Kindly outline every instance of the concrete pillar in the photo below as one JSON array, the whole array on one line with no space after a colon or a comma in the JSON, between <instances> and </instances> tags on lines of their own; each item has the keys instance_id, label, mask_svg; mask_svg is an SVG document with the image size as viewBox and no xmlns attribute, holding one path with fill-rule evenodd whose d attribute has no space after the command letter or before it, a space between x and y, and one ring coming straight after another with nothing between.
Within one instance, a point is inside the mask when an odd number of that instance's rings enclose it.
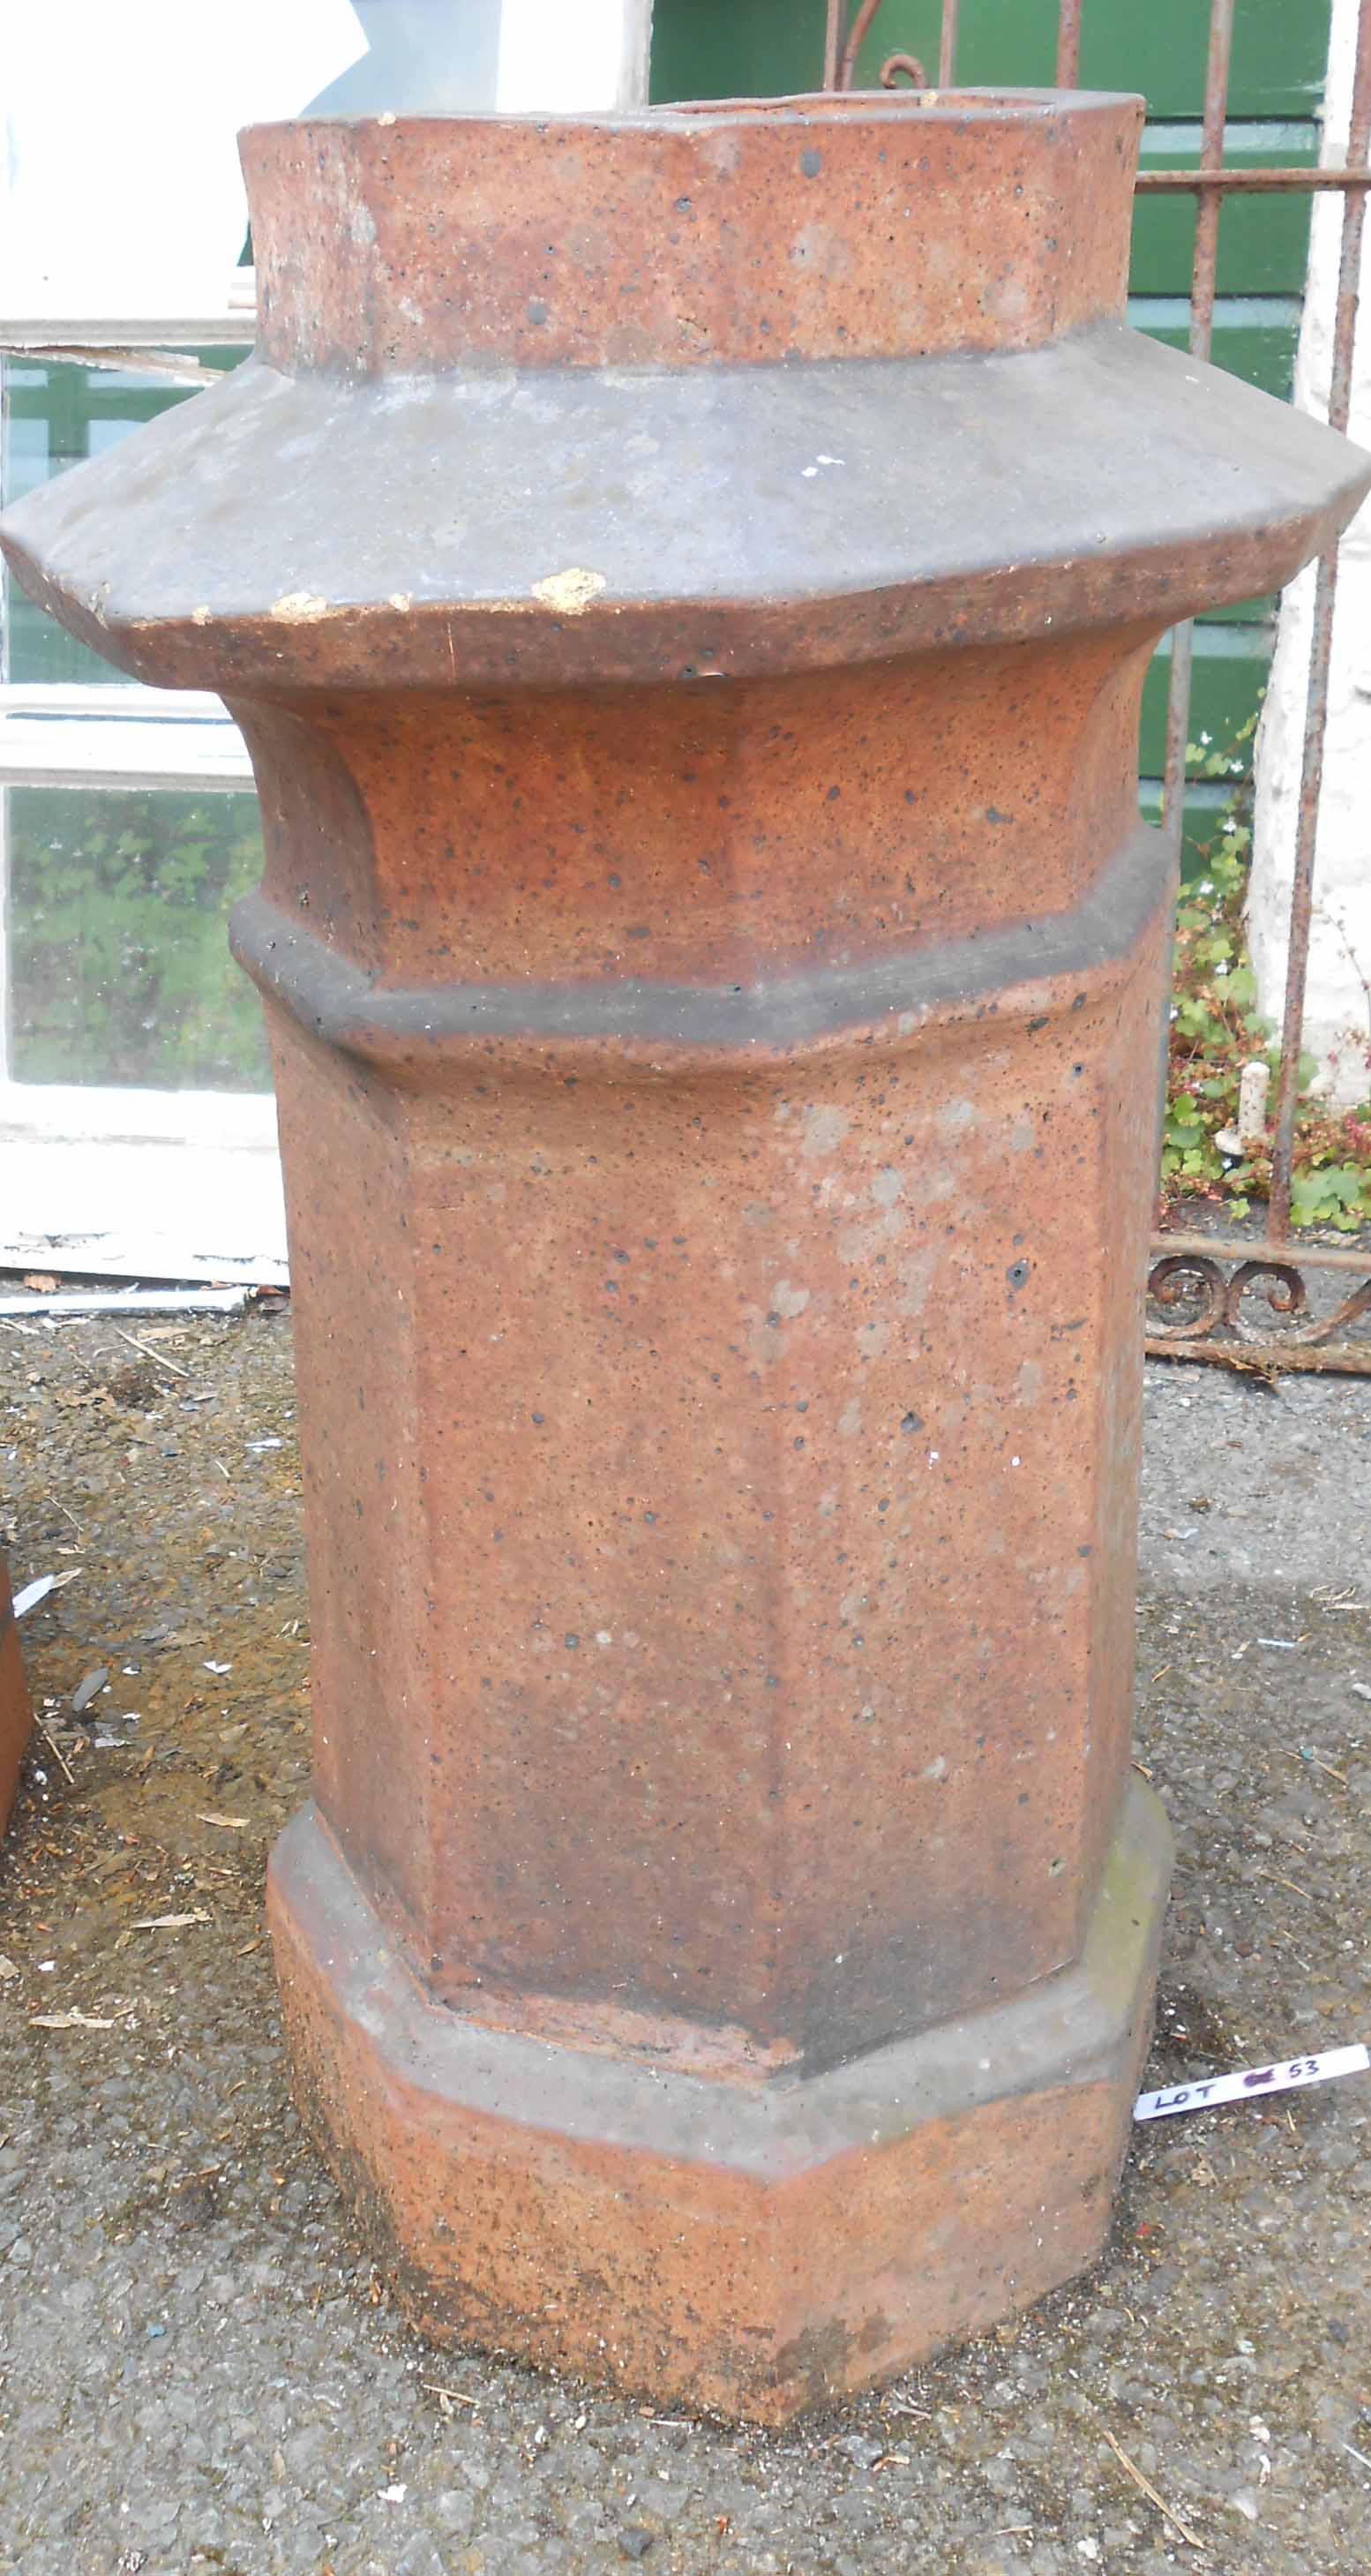
<instances>
[{"instance_id":1,"label":"concrete pillar","mask_svg":"<svg viewBox=\"0 0 1371 2576\"><path fill-rule=\"evenodd\" d=\"M258 365L23 505L8 533L19 578L128 669L224 692L253 748L269 859L233 933L272 1025L289 1204L315 1648L316 1800L277 1850L270 1902L300 2099L421 2326L765 2421L881 2377L1071 2275L1102 2246L1145 2036L1169 1850L1159 1807L1128 1762L1142 1326L1174 853L1135 813L1137 695L1156 636L1183 614L1286 577L1356 502L1371 468L1323 429L1122 327L1138 101L966 96L782 102L541 123L424 119L262 128L244 138L263 311Z\"/></svg>"},{"instance_id":2,"label":"concrete pillar","mask_svg":"<svg viewBox=\"0 0 1371 2576\"><path fill-rule=\"evenodd\" d=\"M1371 839L1367 819L1367 787L1371 772L1371 509L1362 508L1345 531L1340 555L1316 853L1304 1044L1320 1065L1315 1087L1339 1107L1353 1107L1371 1098ZM1256 753L1253 861L1248 906L1248 930L1260 1011L1279 1029L1283 1008L1309 671L1314 575L1312 567L1285 591ZM1343 199L1329 193L1313 199L1309 269L1294 388L1294 401L1317 419L1328 415ZM1326 166L1346 165L1358 0L1333 0L1322 159ZM1371 236L1368 231L1361 264L1362 322L1356 348L1349 427L1354 438L1371 440Z\"/></svg>"}]
</instances>

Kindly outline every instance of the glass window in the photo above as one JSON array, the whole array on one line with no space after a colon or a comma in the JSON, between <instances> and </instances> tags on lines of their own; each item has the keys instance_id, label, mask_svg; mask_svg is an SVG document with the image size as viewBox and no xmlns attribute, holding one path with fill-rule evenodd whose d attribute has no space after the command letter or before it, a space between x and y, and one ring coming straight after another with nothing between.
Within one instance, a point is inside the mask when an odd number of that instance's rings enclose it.
<instances>
[{"instance_id":1,"label":"glass window","mask_svg":"<svg viewBox=\"0 0 1371 2576\"><path fill-rule=\"evenodd\" d=\"M224 713L207 700L193 723L180 696L140 689L61 628L6 580L0 650L0 713L9 707L11 784L0 789L0 1086L84 1085L92 1091L264 1092L271 1082L258 998L227 955L227 907L261 875L260 827L255 795L196 777L197 766L224 764L221 740L237 741ZM102 364L16 355L3 360L0 487L11 500L107 449L247 356L244 346L223 346Z\"/></svg>"},{"instance_id":2,"label":"glass window","mask_svg":"<svg viewBox=\"0 0 1371 2576\"><path fill-rule=\"evenodd\" d=\"M191 398L202 386L185 378L194 370L221 372L241 362L249 353L245 347L220 347L192 352L177 366L124 369L14 356L0 361L0 488L5 506L84 459L104 452L145 422ZM6 573L4 583L0 676L11 682L55 682L127 686L126 676L73 638L34 605Z\"/></svg>"},{"instance_id":3,"label":"glass window","mask_svg":"<svg viewBox=\"0 0 1371 2576\"><path fill-rule=\"evenodd\" d=\"M270 1075L258 996L227 951L225 917L230 904L260 878L262 858L257 799L249 793L11 787L8 795L10 1076L17 1082L248 1092L267 1089Z\"/></svg>"}]
</instances>

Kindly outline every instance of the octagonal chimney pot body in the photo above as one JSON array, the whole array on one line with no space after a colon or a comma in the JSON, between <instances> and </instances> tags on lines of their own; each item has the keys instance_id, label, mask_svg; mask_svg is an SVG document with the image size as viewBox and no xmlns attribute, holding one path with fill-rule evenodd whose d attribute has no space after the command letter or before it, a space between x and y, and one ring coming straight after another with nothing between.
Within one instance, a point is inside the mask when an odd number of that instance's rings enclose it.
<instances>
[{"instance_id":1,"label":"octagonal chimney pot body","mask_svg":"<svg viewBox=\"0 0 1371 2576\"><path fill-rule=\"evenodd\" d=\"M266 828L266 883L236 914L235 949L263 992L275 1050L289 1210L314 1635L315 1801L277 1847L269 1902L299 2097L422 2328L766 2422L887 2375L1069 2277L1101 2249L1146 2034L1169 1847L1157 1802L1129 1765L1144 1256L1155 1162L1174 849L1136 816L1136 711L1149 652L1177 617L1271 588L1334 536L1368 484L1368 461L1317 425L1122 325L1139 101L973 92L720 104L616 120L368 119L255 128L244 139L261 301L259 357L218 388L23 503L6 534L20 578L63 622L141 680L220 690L251 745Z\"/></svg>"}]
</instances>

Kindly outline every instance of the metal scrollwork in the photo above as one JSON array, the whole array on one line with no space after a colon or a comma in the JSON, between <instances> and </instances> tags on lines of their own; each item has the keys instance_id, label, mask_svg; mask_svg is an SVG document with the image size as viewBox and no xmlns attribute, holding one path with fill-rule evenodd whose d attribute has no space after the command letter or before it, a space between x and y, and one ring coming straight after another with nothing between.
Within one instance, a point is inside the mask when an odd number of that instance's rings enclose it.
<instances>
[{"instance_id":1,"label":"metal scrollwork","mask_svg":"<svg viewBox=\"0 0 1371 2576\"><path fill-rule=\"evenodd\" d=\"M1264 1320L1254 1329L1242 1313L1243 1301L1250 1289L1259 1289L1272 1316L1299 1319L1308 1313L1308 1291L1301 1273L1291 1262L1267 1257L1245 1261L1236 1269L1228 1283L1224 1300L1224 1318L1243 1342L1264 1340L1271 1327ZM1296 1324L1291 1328L1303 1335L1303 1328Z\"/></svg>"},{"instance_id":2,"label":"metal scrollwork","mask_svg":"<svg viewBox=\"0 0 1371 2576\"><path fill-rule=\"evenodd\" d=\"M1225 1316L1225 1281L1219 1263L1206 1255L1188 1254L1167 1256L1155 1262L1148 1279L1148 1302L1173 1312L1180 1304L1201 1301L1198 1314L1187 1314L1170 1323L1150 1322L1150 1337L1156 1340L1190 1340L1208 1335Z\"/></svg>"},{"instance_id":3,"label":"metal scrollwork","mask_svg":"<svg viewBox=\"0 0 1371 2576\"><path fill-rule=\"evenodd\" d=\"M824 87L844 91L853 88L859 54L884 0L860 0L849 25L844 0L829 0ZM893 88L906 81L922 91L929 86L924 68L917 56L904 52L894 52L884 61L878 76L881 87Z\"/></svg>"},{"instance_id":4,"label":"metal scrollwork","mask_svg":"<svg viewBox=\"0 0 1371 2576\"><path fill-rule=\"evenodd\" d=\"M1156 1246L1148 1283L1147 1348L1159 1354L1169 1351L1246 1366L1324 1368L1371 1375L1371 1335L1350 1335L1350 1328L1371 1316L1371 1276L1355 1277L1363 1266L1358 1256L1311 1247L1296 1260L1284 1244L1278 1251L1250 1254L1233 1245L1216 1245L1213 1251L1190 1242L1183 1249L1165 1250L1165 1237ZM1355 1278L1346 1295L1324 1313L1311 1311L1309 1277L1330 1269Z\"/></svg>"}]
</instances>

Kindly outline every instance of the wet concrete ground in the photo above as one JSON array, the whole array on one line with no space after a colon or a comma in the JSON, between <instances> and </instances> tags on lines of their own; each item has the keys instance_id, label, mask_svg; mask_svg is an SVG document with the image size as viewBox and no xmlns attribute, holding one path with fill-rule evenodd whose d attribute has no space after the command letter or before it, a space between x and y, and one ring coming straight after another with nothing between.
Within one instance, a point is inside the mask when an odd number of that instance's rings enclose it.
<instances>
[{"instance_id":1,"label":"wet concrete ground","mask_svg":"<svg viewBox=\"0 0 1371 2576\"><path fill-rule=\"evenodd\" d=\"M1108 2255L1093 2277L876 2398L778 2437L694 2425L480 2359L430 2353L399 2322L295 2121L285 2089L260 1911L265 1850L305 1790L308 1635L296 1493L288 1316L227 1321L0 1327L0 1521L15 1578L81 1569L24 1627L31 1679L55 1741L37 1745L0 1873L0 2576L594 2576L634 2562L669 2576L876 2576L884 2570L1155 2576L1171 2568L1358 2576L1371 2564L1371 2077L1138 2130ZM1200 1367L1150 1369L1137 1753L1171 1808L1180 1852L1151 2082L1371 2035L1371 1565L1371 1382L1287 1378L1277 1390ZM101 1665L111 1678L77 1725L69 1694Z\"/></svg>"}]
</instances>

